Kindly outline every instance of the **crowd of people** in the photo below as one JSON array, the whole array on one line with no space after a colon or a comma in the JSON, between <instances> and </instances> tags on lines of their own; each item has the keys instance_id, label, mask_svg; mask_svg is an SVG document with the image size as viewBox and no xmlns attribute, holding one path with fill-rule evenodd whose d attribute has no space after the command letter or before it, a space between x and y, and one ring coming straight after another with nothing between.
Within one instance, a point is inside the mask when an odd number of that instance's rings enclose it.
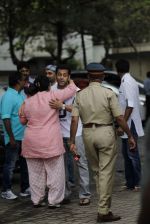
<instances>
[{"instance_id":1,"label":"crowd of people","mask_svg":"<svg viewBox=\"0 0 150 224\"><path fill-rule=\"evenodd\" d=\"M3 123L5 143L5 161L3 171L3 188L1 194L2 199L12 200L18 197L13 191L12 184L13 171L17 160L19 157L21 178L20 181L20 196L24 197L31 196L31 200L35 208L45 206L48 200L48 208L59 208L62 204L71 203L71 198L72 188L75 184L74 175L74 159L79 173L79 206L86 206L90 204L91 200L89 169L89 164L92 171L96 184L98 199L98 205L97 222L110 222L120 220L121 217L113 214L111 210L111 202L117 154L117 133L122 139L122 149L125 167L125 177L126 183L124 188L129 190L136 191L140 190L141 184L141 165L138 147L138 137L144 135L139 108L139 91L136 82L129 72L129 62L123 59L116 62L116 68L121 80L118 99L113 91L101 85L104 78L105 67L99 63L91 63L87 65L88 76L90 85L81 91L70 78L71 74L70 68L65 65L47 65L43 75L37 76L34 81L30 76L30 69L27 63L23 62L18 65L16 74L9 74L9 87L2 97L0 109Z\"/></svg>"}]
</instances>

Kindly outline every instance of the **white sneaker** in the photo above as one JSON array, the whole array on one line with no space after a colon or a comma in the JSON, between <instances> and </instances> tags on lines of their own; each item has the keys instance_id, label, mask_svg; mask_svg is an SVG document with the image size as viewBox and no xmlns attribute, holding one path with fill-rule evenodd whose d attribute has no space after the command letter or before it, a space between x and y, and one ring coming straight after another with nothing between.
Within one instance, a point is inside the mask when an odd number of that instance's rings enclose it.
<instances>
[{"instance_id":1,"label":"white sneaker","mask_svg":"<svg viewBox=\"0 0 150 224\"><path fill-rule=\"evenodd\" d=\"M16 199L18 196L14 194L11 190L7 190L6 192L2 192L1 195L1 197L5 199L12 200Z\"/></svg>"},{"instance_id":2,"label":"white sneaker","mask_svg":"<svg viewBox=\"0 0 150 224\"><path fill-rule=\"evenodd\" d=\"M27 188L24 192L20 192L20 196L23 197L27 197L31 195L31 193L30 188Z\"/></svg>"}]
</instances>

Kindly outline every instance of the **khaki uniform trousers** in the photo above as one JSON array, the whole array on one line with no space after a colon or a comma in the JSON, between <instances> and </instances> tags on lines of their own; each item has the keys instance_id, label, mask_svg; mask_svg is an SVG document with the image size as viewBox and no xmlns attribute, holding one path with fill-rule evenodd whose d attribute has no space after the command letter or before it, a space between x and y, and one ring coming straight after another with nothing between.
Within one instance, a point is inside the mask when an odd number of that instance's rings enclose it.
<instances>
[{"instance_id":1,"label":"khaki uniform trousers","mask_svg":"<svg viewBox=\"0 0 150 224\"><path fill-rule=\"evenodd\" d=\"M91 168L94 173L94 178L96 182L96 186L98 195L99 196L98 207L98 213L105 214L106 214L110 211L111 201L112 191L115 173L115 167L117 155L116 138L115 132L113 126L102 126L100 127L84 128L83 131L83 138L87 155Z\"/></svg>"}]
</instances>

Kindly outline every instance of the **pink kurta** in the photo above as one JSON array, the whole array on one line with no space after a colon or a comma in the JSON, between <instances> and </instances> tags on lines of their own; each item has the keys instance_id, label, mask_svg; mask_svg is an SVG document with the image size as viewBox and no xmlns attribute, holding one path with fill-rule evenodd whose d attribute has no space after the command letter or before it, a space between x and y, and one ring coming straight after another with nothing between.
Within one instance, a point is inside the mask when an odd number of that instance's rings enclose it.
<instances>
[{"instance_id":1,"label":"pink kurta","mask_svg":"<svg viewBox=\"0 0 150 224\"><path fill-rule=\"evenodd\" d=\"M27 126L25 130L24 138L22 142L22 155L27 158L49 158L57 156L63 154L65 151L63 145L61 130L59 120L59 115L57 110L53 109L49 106L49 101L53 99L58 99L63 101L73 96L76 92L77 87L73 84L69 84L65 89L56 91L47 91L39 92L33 96L25 100L25 104L23 106L23 112L25 117L28 121Z\"/></svg>"}]
</instances>

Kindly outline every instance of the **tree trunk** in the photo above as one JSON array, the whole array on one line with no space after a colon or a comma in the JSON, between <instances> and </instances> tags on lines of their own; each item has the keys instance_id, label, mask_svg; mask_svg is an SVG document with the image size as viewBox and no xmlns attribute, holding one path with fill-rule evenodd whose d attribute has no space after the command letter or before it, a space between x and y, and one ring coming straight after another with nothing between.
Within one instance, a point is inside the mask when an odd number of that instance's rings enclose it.
<instances>
[{"instance_id":1,"label":"tree trunk","mask_svg":"<svg viewBox=\"0 0 150 224\"><path fill-rule=\"evenodd\" d=\"M84 37L84 33L82 27L80 32L81 38L81 43L83 54L83 61L84 69L85 69L87 64L86 51Z\"/></svg>"},{"instance_id":2,"label":"tree trunk","mask_svg":"<svg viewBox=\"0 0 150 224\"><path fill-rule=\"evenodd\" d=\"M57 63L60 64L61 62L62 53L62 49L63 45L62 47L63 43L63 27L64 29L63 24L60 20L59 23L58 21L56 25L57 33Z\"/></svg>"},{"instance_id":3,"label":"tree trunk","mask_svg":"<svg viewBox=\"0 0 150 224\"><path fill-rule=\"evenodd\" d=\"M138 52L138 50L136 46L130 37L127 36L127 38L131 46L134 50L137 56L137 60L139 65L140 76L142 76L142 68L141 63L140 52Z\"/></svg>"},{"instance_id":4,"label":"tree trunk","mask_svg":"<svg viewBox=\"0 0 150 224\"><path fill-rule=\"evenodd\" d=\"M105 54L105 59L109 58L109 52L110 46L107 40L104 44Z\"/></svg>"},{"instance_id":5,"label":"tree trunk","mask_svg":"<svg viewBox=\"0 0 150 224\"><path fill-rule=\"evenodd\" d=\"M8 34L9 42L9 49L12 61L14 65L17 65L19 61L17 57L16 56L14 49L13 41L13 37L11 33Z\"/></svg>"}]
</instances>

